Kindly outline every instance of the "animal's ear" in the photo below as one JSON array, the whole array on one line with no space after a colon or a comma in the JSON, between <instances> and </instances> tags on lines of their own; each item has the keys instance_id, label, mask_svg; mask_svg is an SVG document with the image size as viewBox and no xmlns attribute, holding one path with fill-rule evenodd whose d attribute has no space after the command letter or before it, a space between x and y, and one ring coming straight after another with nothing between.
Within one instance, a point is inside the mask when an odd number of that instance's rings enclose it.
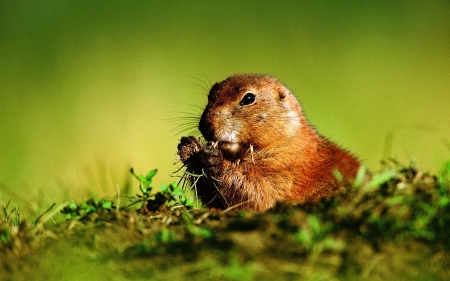
<instances>
[{"instance_id":1,"label":"animal's ear","mask_svg":"<svg viewBox=\"0 0 450 281\"><path fill-rule=\"evenodd\" d=\"M215 83L211 88L208 95L208 101L212 101L216 99L217 93L218 90L219 92L220 85L219 83Z\"/></svg>"},{"instance_id":2,"label":"animal's ear","mask_svg":"<svg viewBox=\"0 0 450 281\"><path fill-rule=\"evenodd\" d=\"M281 85L277 87L278 97L279 95L279 100L281 101L285 99L289 92L289 90L285 87Z\"/></svg>"}]
</instances>

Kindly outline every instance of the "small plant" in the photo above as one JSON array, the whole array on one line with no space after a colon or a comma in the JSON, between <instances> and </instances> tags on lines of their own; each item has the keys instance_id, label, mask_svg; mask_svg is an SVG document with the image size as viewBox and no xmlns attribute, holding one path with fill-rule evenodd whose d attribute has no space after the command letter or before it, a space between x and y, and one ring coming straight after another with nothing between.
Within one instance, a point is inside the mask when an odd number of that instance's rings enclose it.
<instances>
[{"instance_id":1,"label":"small plant","mask_svg":"<svg viewBox=\"0 0 450 281\"><path fill-rule=\"evenodd\" d=\"M10 211L8 211L8 206L9 208L10 201L9 200L5 207L3 204L2 206L2 213L4 218L2 219L6 222L10 222L13 226L19 226L21 222L20 219L20 205L19 207L15 207Z\"/></svg>"},{"instance_id":2,"label":"small plant","mask_svg":"<svg viewBox=\"0 0 450 281\"><path fill-rule=\"evenodd\" d=\"M177 183L172 183L167 186L161 184L161 191L153 194L152 181L157 172L157 168L148 172L146 176L136 174L133 168L131 168L130 171L133 176L139 181L139 188L142 194L136 194L136 197L127 197L128 201L129 200L133 202L127 207L141 202L141 210L146 213L157 210L160 206L165 205L169 207L181 206L188 209L192 208L194 202L194 198L187 198L184 190L178 187Z\"/></svg>"},{"instance_id":3,"label":"small plant","mask_svg":"<svg viewBox=\"0 0 450 281\"><path fill-rule=\"evenodd\" d=\"M186 228L191 235L195 237L208 238L212 237L214 235L213 234L210 229L204 226L199 226L194 224L194 218L190 212L184 211L186 212L182 212L181 216L183 221L185 224Z\"/></svg>"},{"instance_id":4,"label":"small plant","mask_svg":"<svg viewBox=\"0 0 450 281\"><path fill-rule=\"evenodd\" d=\"M345 247L345 243L341 240L333 237L332 232L333 228L336 228L332 222L322 222L318 217L311 213L306 219L307 223L306 227L301 228L298 232L294 234L295 239L306 248L307 252L314 258L318 257L322 252L327 251L334 251L341 252Z\"/></svg>"},{"instance_id":5,"label":"small plant","mask_svg":"<svg viewBox=\"0 0 450 281\"><path fill-rule=\"evenodd\" d=\"M450 186L450 161L447 161L443 166L440 172L439 171L438 179L439 185L440 183L442 193L448 196L450 196L449 192Z\"/></svg>"},{"instance_id":6,"label":"small plant","mask_svg":"<svg viewBox=\"0 0 450 281\"><path fill-rule=\"evenodd\" d=\"M172 243L178 241L179 239L175 233L175 232L166 228L163 228L162 230L157 233L154 234L154 239L157 244Z\"/></svg>"},{"instance_id":7,"label":"small plant","mask_svg":"<svg viewBox=\"0 0 450 281\"><path fill-rule=\"evenodd\" d=\"M193 207L194 202L194 198L193 197L189 197L189 199L186 195L186 192L175 183L172 183L167 186L161 185L161 190L162 194L167 195L169 195L170 201L169 199L167 203L170 205L179 205L189 209Z\"/></svg>"},{"instance_id":8,"label":"small plant","mask_svg":"<svg viewBox=\"0 0 450 281\"><path fill-rule=\"evenodd\" d=\"M6 245L12 247L15 251L14 243L11 242L15 239L18 239L20 228L21 223L20 216L20 207L15 207L8 211L10 200L6 205L2 205L2 220L0 223L0 244Z\"/></svg>"},{"instance_id":9,"label":"small plant","mask_svg":"<svg viewBox=\"0 0 450 281\"><path fill-rule=\"evenodd\" d=\"M142 201L145 202L151 195L152 190L153 188L151 184L152 184L152 180L155 175L156 175L157 171L157 169L152 170L148 172L146 176L140 175L138 175L135 173L133 168L131 168L130 171L133 176L138 180L140 184L139 185L140 190L142 193L142 195L138 194L137 195L138 198L142 198Z\"/></svg>"},{"instance_id":10,"label":"small plant","mask_svg":"<svg viewBox=\"0 0 450 281\"><path fill-rule=\"evenodd\" d=\"M136 196L126 196L127 199L132 202L128 207L140 203L141 205L141 210L147 214L151 209L153 211L158 209L162 205L163 205L166 200L166 198L160 194L152 195L152 189L153 191L152 182L153 178L157 172L157 168L148 172L146 176L142 175L139 175L135 173L133 168L131 168L130 171L133 176L139 181L139 188L142 194L136 194ZM153 197L153 199L150 198Z\"/></svg>"},{"instance_id":11,"label":"small plant","mask_svg":"<svg viewBox=\"0 0 450 281\"><path fill-rule=\"evenodd\" d=\"M65 214L67 220L79 220L85 217L90 214L100 212L98 211L106 210L110 211L114 208L113 201L105 200L106 199L96 200L92 198L78 205L74 202L70 202L69 205L62 209L61 213Z\"/></svg>"}]
</instances>

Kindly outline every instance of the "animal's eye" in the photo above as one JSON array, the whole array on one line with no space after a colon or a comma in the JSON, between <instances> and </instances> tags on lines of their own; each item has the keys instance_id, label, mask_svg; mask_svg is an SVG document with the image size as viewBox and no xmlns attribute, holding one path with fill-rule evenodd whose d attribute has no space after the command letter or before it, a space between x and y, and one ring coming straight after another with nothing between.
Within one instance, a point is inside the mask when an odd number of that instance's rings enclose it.
<instances>
[{"instance_id":1,"label":"animal's eye","mask_svg":"<svg viewBox=\"0 0 450 281\"><path fill-rule=\"evenodd\" d=\"M253 93L249 92L245 94L240 103L241 106L246 105L253 104L255 101L255 95Z\"/></svg>"}]
</instances>

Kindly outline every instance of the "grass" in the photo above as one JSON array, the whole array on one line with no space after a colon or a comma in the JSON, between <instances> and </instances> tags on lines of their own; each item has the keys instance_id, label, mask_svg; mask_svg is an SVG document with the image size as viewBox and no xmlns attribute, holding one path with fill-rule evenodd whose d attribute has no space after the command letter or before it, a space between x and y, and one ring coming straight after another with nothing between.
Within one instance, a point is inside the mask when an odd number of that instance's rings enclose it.
<instances>
[{"instance_id":1,"label":"grass","mask_svg":"<svg viewBox=\"0 0 450 281\"><path fill-rule=\"evenodd\" d=\"M0 230L0 253L2 264L0 275L5 280L55 280L63 276L65 280L96 279L120 280L125 279L179 280L184 278L204 280L253 280L262 279L293 280L383 280L388 276L396 280L448 280L450 276L450 262L448 254L450 247L450 162L446 163L437 176L424 173L413 164L404 166L394 161L384 162L384 167L367 182L363 180L365 174L362 170L354 183L339 194L316 205L296 206L281 203L265 213L234 210L225 212L206 208L197 208L193 198L176 184L172 183L155 191L152 180L157 171L153 169L144 176L131 171L138 181L140 193L128 198L121 198L120 192L115 200L89 198L84 202L66 202L56 207L52 206L30 223L21 216L20 209L9 202L2 206ZM57 212L65 216L61 222L51 221Z\"/></svg>"}]
</instances>

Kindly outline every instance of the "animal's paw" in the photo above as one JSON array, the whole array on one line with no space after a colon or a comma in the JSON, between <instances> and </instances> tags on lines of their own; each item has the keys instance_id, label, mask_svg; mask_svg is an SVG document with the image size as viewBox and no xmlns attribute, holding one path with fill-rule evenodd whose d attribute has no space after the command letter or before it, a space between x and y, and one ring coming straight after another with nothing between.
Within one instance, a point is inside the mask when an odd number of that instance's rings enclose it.
<instances>
[{"instance_id":1,"label":"animal's paw","mask_svg":"<svg viewBox=\"0 0 450 281\"><path fill-rule=\"evenodd\" d=\"M211 146L207 146L199 151L196 157L196 163L197 163L199 167L201 167L208 177L209 176L215 176L220 174L223 160L223 156L222 151L216 148Z\"/></svg>"},{"instance_id":2,"label":"animal's paw","mask_svg":"<svg viewBox=\"0 0 450 281\"><path fill-rule=\"evenodd\" d=\"M178 152L177 153L180 159L183 163L186 163L191 156L198 153L204 146L204 145L200 140L193 136L189 136L187 137L182 137L177 147L178 148Z\"/></svg>"}]
</instances>

